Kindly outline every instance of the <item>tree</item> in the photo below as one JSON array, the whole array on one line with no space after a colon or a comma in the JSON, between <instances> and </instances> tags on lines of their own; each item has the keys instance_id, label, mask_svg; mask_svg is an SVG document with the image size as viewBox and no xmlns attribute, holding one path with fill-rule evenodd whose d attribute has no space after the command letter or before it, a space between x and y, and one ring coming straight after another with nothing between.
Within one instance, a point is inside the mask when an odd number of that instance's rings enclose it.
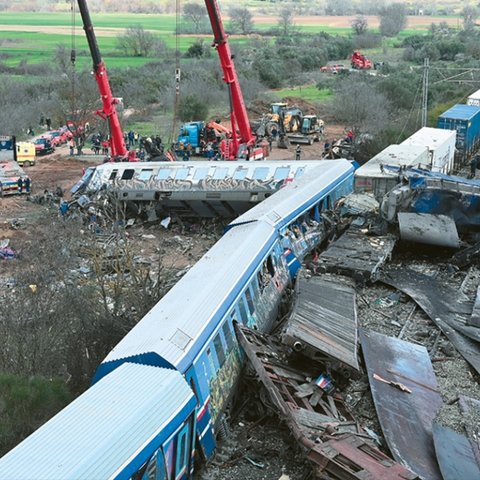
<instances>
[{"instance_id":1,"label":"tree","mask_svg":"<svg viewBox=\"0 0 480 480\"><path fill-rule=\"evenodd\" d=\"M183 12L188 21L194 24L194 29L195 33L199 33L202 25L205 21L207 16L207 12L205 6L195 3L188 3L184 5Z\"/></svg>"},{"instance_id":2,"label":"tree","mask_svg":"<svg viewBox=\"0 0 480 480\"><path fill-rule=\"evenodd\" d=\"M137 57L147 57L153 50L155 43L155 37L149 32L145 31L141 25L135 25L127 28L124 34L118 37L117 42L118 48L123 51L126 56L131 55Z\"/></svg>"},{"instance_id":3,"label":"tree","mask_svg":"<svg viewBox=\"0 0 480 480\"><path fill-rule=\"evenodd\" d=\"M180 102L179 109L179 116L180 120L184 121L205 120L208 114L208 105L203 101L195 94L185 96Z\"/></svg>"},{"instance_id":4,"label":"tree","mask_svg":"<svg viewBox=\"0 0 480 480\"><path fill-rule=\"evenodd\" d=\"M379 93L371 83L364 82L356 78L349 77L341 82L335 97L334 112L335 119L346 124L354 133L356 139L361 138L362 134L367 134L374 135L381 131L389 124L388 119L389 103L385 95Z\"/></svg>"},{"instance_id":5,"label":"tree","mask_svg":"<svg viewBox=\"0 0 480 480\"><path fill-rule=\"evenodd\" d=\"M406 6L397 2L382 8L379 15L380 19L380 31L383 36L390 37L396 36L400 31L404 29L407 23Z\"/></svg>"},{"instance_id":6,"label":"tree","mask_svg":"<svg viewBox=\"0 0 480 480\"><path fill-rule=\"evenodd\" d=\"M461 13L463 18L463 21L464 29L469 31L473 30L475 26L475 22L478 16L478 11L476 7L469 6L465 6Z\"/></svg>"},{"instance_id":7,"label":"tree","mask_svg":"<svg viewBox=\"0 0 480 480\"><path fill-rule=\"evenodd\" d=\"M290 7L285 7L280 10L279 15L278 26L280 29L282 35L287 36L290 32L294 25L293 17L294 17L293 11Z\"/></svg>"},{"instance_id":8,"label":"tree","mask_svg":"<svg viewBox=\"0 0 480 480\"><path fill-rule=\"evenodd\" d=\"M229 11L229 15L231 20L229 26L230 30L234 31L238 29L242 34L247 35L252 32L253 28L253 16L249 9L241 7L232 7Z\"/></svg>"},{"instance_id":9,"label":"tree","mask_svg":"<svg viewBox=\"0 0 480 480\"><path fill-rule=\"evenodd\" d=\"M357 15L353 21L351 22L352 28L354 32L357 36L365 34L367 30L368 26L368 21L366 17L362 15Z\"/></svg>"}]
</instances>

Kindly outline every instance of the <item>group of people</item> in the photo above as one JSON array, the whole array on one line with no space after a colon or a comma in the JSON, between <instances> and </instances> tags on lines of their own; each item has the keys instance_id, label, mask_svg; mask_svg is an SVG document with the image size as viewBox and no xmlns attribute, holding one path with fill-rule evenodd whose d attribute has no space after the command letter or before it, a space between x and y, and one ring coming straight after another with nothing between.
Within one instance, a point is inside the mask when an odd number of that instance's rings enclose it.
<instances>
[{"instance_id":1,"label":"group of people","mask_svg":"<svg viewBox=\"0 0 480 480\"><path fill-rule=\"evenodd\" d=\"M18 192L21 194L25 191L26 194L30 194L31 185L31 181L29 177L27 176L23 177L19 176L17 183Z\"/></svg>"}]
</instances>

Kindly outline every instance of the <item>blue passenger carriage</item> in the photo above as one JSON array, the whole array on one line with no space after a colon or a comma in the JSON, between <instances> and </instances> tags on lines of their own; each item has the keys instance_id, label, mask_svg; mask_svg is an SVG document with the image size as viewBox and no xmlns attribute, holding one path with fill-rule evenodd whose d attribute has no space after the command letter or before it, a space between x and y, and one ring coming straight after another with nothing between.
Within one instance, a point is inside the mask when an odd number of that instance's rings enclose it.
<instances>
[{"instance_id":1,"label":"blue passenger carriage","mask_svg":"<svg viewBox=\"0 0 480 480\"><path fill-rule=\"evenodd\" d=\"M122 478L168 480L188 478L193 466L194 443L198 455L207 459L213 455L215 447L215 434L240 375L242 359L239 345L234 334L233 321L264 331L268 331L277 315L283 293L292 281L303 257L323 239L322 231L323 211L331 206L341 196L351 192L353 185L353 166L346 160L333 160L324 162L232 223L224 235L150 311L111 352L97 369L93 387L0 461L0 478L7 480L16 477L1 474L17 470L26 479L31 467L22 460L22 455L39 448L43 455L31 459L32 464L44 462L47 472L54 472L58 462L57 449L72 470L57 478ZM106 474L77 476L72 473L103 462L111 466ZM81 421L82 414L94 415L97 407L110 421L101 430L101 419L85 423ZM116 443L112 449L108 441L117 441L129 432L135 432L129 446ZM72 457L62 443L66 445L79 444ZM157 412L158 405L165 404L165 412ZM107 436L107 431L112 431L106 442L101 435ZM124 406L123 397L128 397L128 406ZM68 435L68 441L64 443L62 435Z\"/></svg>"}]
</instances>

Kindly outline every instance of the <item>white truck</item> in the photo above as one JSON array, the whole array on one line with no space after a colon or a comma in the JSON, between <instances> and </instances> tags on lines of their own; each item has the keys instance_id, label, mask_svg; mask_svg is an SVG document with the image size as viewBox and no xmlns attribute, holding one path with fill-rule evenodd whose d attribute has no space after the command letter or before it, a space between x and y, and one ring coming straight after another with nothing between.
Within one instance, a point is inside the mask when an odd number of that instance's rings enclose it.
<instances>
[{"instance_id":1,"label":"white truck","mask_svg":"<svg viewBox=\"0 0 480 480\"><path fill-rule=\"evenodd\" d=\"M467 105L479 106L480 108L480 90L478 90L473 93L467 98Z\"/></svg>"}]
</instances>

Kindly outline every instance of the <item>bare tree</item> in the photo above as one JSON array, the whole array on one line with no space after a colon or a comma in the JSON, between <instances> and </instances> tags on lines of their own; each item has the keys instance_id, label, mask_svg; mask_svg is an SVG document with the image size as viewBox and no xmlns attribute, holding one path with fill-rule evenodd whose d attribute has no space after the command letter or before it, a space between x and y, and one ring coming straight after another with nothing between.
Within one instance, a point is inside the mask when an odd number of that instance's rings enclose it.
<instances>
[{"instance_id":1,"label":"bare tree","mask_svg":"<svg viewBox=\"0 0 480 480\"><path fill-rule=\"evenodd\" d=\"M118 48L126 55L130 55L138 57L145 57L149 56L153 49L155 44L155 37L149 32L145 31L141 25L135 25L127 28L124 34L118 37L117 40Z\"/></svg>"},{"instance_id":2,"label":"bare tree","mask_svg":"<svg viewBox=\"0 0 480 480\"><path fill-rule=\"evenodd\" d=\"M292 9L288 7L285 7L280 10L279 15L278 26L280 29L282 35L286 36L290 33L294 26L294 13Z\"/></svg>"},{"instance_id":3,"label":"bare tree","mask_svg":"<svg viewBox=\"0 0 480 480\"><path fill-rule=\"evenodd\" d=\"M381 10L379 14L380 20L380 30L381 34L388 37L392 37L396 35L406 27L407 23L407 19L406 8L404 4L398 3L392 3Z\"/></svg>"},{"instance_id":4,"label":"bare tree","mask_svg":"<svg viewBox=\"0 0 480 480\"><path fill-rule=\"evenodd\" d=\"M351 23L354 33L358 36L363 34L367 32L368 26L368 21L366 17L362 15L359 15L355 17L355 18Z\"/></svg>"},{"instance_id":5,"label":"bare tree","mask_svg":"<svg viewBox=\"0 0 480 480\"><path fill-rule=\"evenodd\" d=\"M359 139L364 134L374 135L381 131L388 125L389 115L389 104L385 96L381 93L377 92L372 84L359 80L355 74L354 78L348 78L342 81L338 91L335 96L334 115L337 121L344 123L354 132L354 138Z\"/></svg>"},{"instance_id":6,"label":"bare tree","mask_svg":"<svg viewBox=\"0 0 480 480\"><path fill-rule=\"evenodd\" d=\"M194 29L195 33L199 33L201 29L202 24L205 23L207 16L207 12L205 6L195 3L186 3L183 8L183 12L185 17L194 25Z\"/></svg>"},{"instance_id":7,"label":"bare tree","mask_svg":"<svg viewBox=\"0 0 480 480\"><path fill-rule=\"evenodd\" d=\"M463 20L464 29L469 31L473 30L475 26L475 22L478 17L479 12L477 8L472 6L465 6L461 13Z\"/></svg>"},{"instance_id":8,"label":"bare tree","mask_svg":"<svg viewBox=\"0 0 480 480\"><path fill-rule=\"evenodd\" d=\"M253 16L250 10L246 8L240 7L233 7L229 10L230 22L229 27L231 31L235 31L238 29L242 34L246 35L252 32L253 28Z\"/></svg>"}]
</instances>

